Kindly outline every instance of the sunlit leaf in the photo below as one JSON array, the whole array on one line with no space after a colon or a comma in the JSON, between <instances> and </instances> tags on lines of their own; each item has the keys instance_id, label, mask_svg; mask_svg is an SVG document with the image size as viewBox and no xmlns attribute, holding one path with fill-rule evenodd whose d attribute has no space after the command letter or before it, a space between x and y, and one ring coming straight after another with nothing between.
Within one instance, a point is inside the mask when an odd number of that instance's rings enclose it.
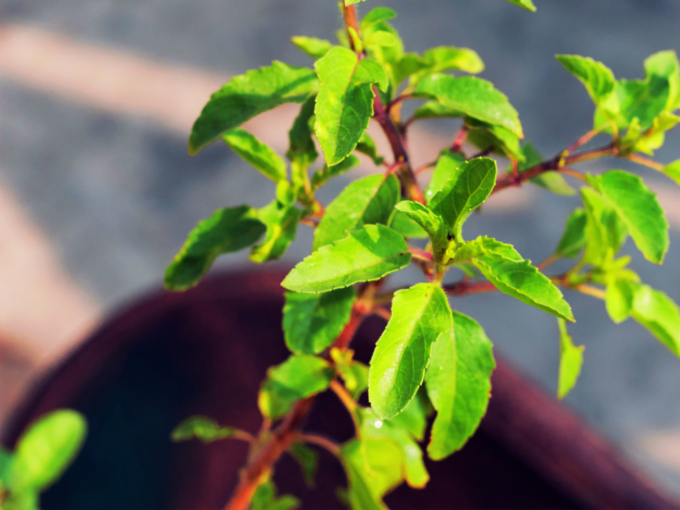
<instances>
[{"instance_id":1,"label":"sunlit leaf","mask_svg":"<svg viewBox=\"0 0 680 510\"><path fill-rule=\"evenodd\" d=\"M171 290L183 290L196 285L209 269L216 258L222 254L238 251L255 243L263 235L267 228L260 220L257 211L246 205L233 208L226 208L218 210L209 218L200 222L189 235L184 245L167 268L165 274L165 287Z\"/></svg>"},{"instance_id":2,"label":"sunlit leaf","mask_svg":"<svg viewBox=\"0 0 680 510\"><path fill-rule=\"evenodd\" d=\"M558 319L558 323L560 332L560 359L557 396L560 399L564 398L574 387L580 374L583 361L583 356L584 346L575 346L572 339L567 330L566 322L562 319Z\"/></svg>"},{"instance_id":3,"label":"sunlit leaf","mask_svg":"<svg viewBox=\"0 0 680 510\"><path fill-rule=\"evenodd\" d=\"M431 346L442 331L452 328L452 317L446 296L439 285L422 283L405 290L401 290L395 293L392 305L392 315L385 330L378 341L370 363L369 382L369 400L377 415L383 419L392 418L403 410L415 395L423 381L430 356Z\"/></svg>"},{"instance_id":4,"label":"sunlit leaf","mask_svg":"<svg viewBox=\"0 0 680 510\"><path fill-rule=\"evenodd\" d=\"M407 244L401 235L382 225L368 225L359 230L351 233L346 238L321 248L298 264L286 277L282 283L282 287L298 292L317 293L345 287L355 283L377 280L408 265L411 259Z\"/></svg>"},{"instance_id":5,"label":"sunlit leaf","mask_svg":"<svg viewBox=\"0 0 680 510\"><path fill-rule=\"evenodd\" d=\"M189 153L194 154L226 132L238 127L246 121L264 112L286 103L303 103L318 90L319 85L317 77L313 70L306 68L297 68L275 61L271 66L249 71L233 78L218 91L213 94L193 126L189 142Z\"/></svg>"},{"instance_id":6,"label":"sunlit leaf","mask_svg":"<svg viewBox=\"0 0 680 510\"><path fill-rule=\"evenodd\" d=\"M286 163L272 148L247 131L240 129L234 129L222 135L224 141L230 148L256 169L274 182L285 181L287 178Z\"/></svg>"},{"instance_id":7,"label":"sunlit leaf","mask_svg":"<svg viewBox=\"0 0 680 510\"><path fill-rule=\"evenodd\" d=\"M270 419L277 419L287 414L292 408L295 402L325 390L330 384L334 377L334 371L328 362L316 356L304 355L295 355L290 357L283 363L268 370L267 375L259 394L258 405L263 415Z\"/></svg>"},{"instance_id":8,"label":"sunlit leaf","mask_svg":"<svg viewBox=\"0 0 680 510\"><path fill-rule=\"evenodd\" d=\"M477 428L486 411L491 391L491 373L495 366L492 350L492 344L479 324L468 316L453 311L453 328L440 334L432 349L432 359L426 375L426 386L428 394L437 412L437 416L433 424L428 452L430 457L435 460L441 460L461 448Z\"/></svg>"}]
</instances>

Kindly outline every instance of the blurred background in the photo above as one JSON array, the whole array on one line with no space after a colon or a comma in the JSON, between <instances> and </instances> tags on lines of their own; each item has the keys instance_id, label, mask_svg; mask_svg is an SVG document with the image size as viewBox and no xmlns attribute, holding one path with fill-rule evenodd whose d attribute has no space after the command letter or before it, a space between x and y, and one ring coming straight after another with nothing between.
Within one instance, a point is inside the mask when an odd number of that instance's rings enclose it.
<instances>
[{"instance_id":1,"label":"blurred background","mask_svg":"<svg viewBox=\"0 0 680 510\"><path fill-rule=\"evenodd\" d=\"M0 10L0 414L1 424L37 378L70 352L107 316L161 284L164 269L191 228L218 208L246 203L259 207L271 201L273 185L218 143L194 157L187 156L186 143L192 123L209 96L232 76L277 59L298 66L313 63L288 42L292 35L308 35L327 38L342 24L334 0L200 0L2 0ZM641 78L643 59L658 50L680 49L680 3L675 0L537 0L538 13L532 14L500 0L410 0L369 2L359 10L383 4L399 12L395 22L410 52L441 44L475 48L487 65L481 76L493 82L519 111L527 138L546 156L552 156L584 134L591 126L593 107L583 87L554 60L554 53L585 54L606 63L619 78ZM578 322L570 330L576 343L586 345L584 369L575 389L564 402L669 492L680 495L680 362L637 323L612 324L601 301L569 293ZM560 354L555 319L503 295L481 295L453 301L452 305L480 321L503 356L554 395ZM495 196L469 223L469 238L483 233L514 244L524 256L538 262L551 254L570 211L579 204L576 197L559 197L528 186ZM590 172L616 168L635 170L658 193L671 225L671 247L663 267L652 266L628 243L624 249L644 281L680 302L680 189L660 174L616 159L589 163ZM455 132L455 122L416 123L411 143L416 164L430 161ZM296 107L283 107L250 122L246 127L283 153ZM291 265L310 251L312 230L301 226L299 237L279 265ZM677 128L654 158L665 163L680 158ZM239 269L247 263L247 252L220 258L218 267ZM348 181L339 179L321 197L328 202ZM373 171L366 159L353 176Z\"/></svg>"}]
</instances>

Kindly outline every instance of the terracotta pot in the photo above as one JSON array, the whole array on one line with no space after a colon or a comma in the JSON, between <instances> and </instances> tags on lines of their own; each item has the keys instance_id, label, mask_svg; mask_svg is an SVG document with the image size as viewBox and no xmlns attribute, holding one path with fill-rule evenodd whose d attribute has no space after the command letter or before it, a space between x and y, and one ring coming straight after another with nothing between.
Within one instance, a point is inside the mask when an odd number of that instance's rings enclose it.
<instances>
[{"instance_id":1,"label":"terracotta pot","mask_svg":"<svg viewBox=\"0 0 680 510\"><path fill-rule=\"evenodd\" d=\"M41 382L12 419L5 441L12 445L29 420L58 407L73 407L86 415L91 429L83 451L63 478L43 495L42 508L115 509L221 508L228 499L247 454L245 443L228 440L205 446L197 441L174 445L169 439L170 430L181 420L196 413L210 416L221 423L257 432L261 419L256 406L256 395L267 368L289 356L281 334L282 272L242 272L213 276L196 288L181 294L155 292L109 320L69 358ZM459 453L440 463L427 462L432 479L424 491L402 486L385 499L392 509L495 508L680 508L659 493L578 420L501 361L493 377L493 398L480 430ZM314 491L305 487L298 466L287 456L277 465L275 479L282 493L292 493L304 500L303 508L324 509L342 508L335 498L335 490L346 483L342 468L334 458L323 451ZM340 440L349 438L353 428L344 410L329 393L318 398L305 429ZM363 324L353 343L358 358L367 361L384 322L374 317Z\"/></svg>"}]
</instances>

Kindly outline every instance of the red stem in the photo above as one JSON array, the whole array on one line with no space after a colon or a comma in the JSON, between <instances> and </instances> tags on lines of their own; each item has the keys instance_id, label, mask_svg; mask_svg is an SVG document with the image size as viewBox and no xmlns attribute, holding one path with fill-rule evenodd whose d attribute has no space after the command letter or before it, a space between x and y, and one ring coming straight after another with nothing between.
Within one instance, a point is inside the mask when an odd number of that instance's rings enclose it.
<instances>
[{"instance_id":1,"label":"red stem","mask_svg":"<svg viewBox=\"0 0 680 510\"><path fill-rule=\"evenodd\" d=\"M447 294L454 296L463 296L471 294L491 292L498 290L492 283L487 281L470 283L465 279L457 283L442 287Z\"/></svg>"}]
</instances>

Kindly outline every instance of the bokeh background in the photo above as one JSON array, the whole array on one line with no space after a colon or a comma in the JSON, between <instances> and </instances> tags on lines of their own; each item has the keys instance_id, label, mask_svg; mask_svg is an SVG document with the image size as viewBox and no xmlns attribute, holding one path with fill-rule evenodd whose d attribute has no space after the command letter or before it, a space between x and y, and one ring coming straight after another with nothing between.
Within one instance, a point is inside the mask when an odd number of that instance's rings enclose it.
<instances>
[{"instance_id":1,"label":"bokeh background","mask_svg":"<svg viewBox=\"0 0 680 510\"><path fill-rule=\"evenodd\" d=\"M0 6L0 364L0 422L4 421L35 379L56 364L110 313L160 285L164 269L194 224L220 207L247 203L260 207L272 199L273 185L218 143L194 157L187 156L186 143L190 127L209 95L232 76L278 59L295 65L311 65L311 60L288 43L292 35L327 37L342 23L334 0L3 0ZM475 48L487 65L481 76L497 84L518 110L527 136L545 156L552 156L588 131L594 109L583 87L554 60L555 53L582 54L605 62L618 77L641 78L643 58L662 49L680 50L680 3L675 0L537 0L538 12L534 15L500 0L411 0L368 2L360 10L383 4L398 10L396 24L409 51L420 51L439 44ZM586 346L583 374L564 404L573 409L667 491L680 495L680 362L636 323L611 324L601 301L569 293L578 322L570 328L575 341ZM503 295L480 295L452 301L454 306L480 320L501 354L549 392L555 393L559 352L555 319ZM578 198L553 196L536 188L526 187L501 193L469 222L469 238L483 233L514 244L524 256L538 262L550 254ZM646 282L680 302L680 189L658 173L616 159L583 165L593 172L620 167L638 172L659 195L671 224L671 247L663 267L652 266L628 243L624 251L633 257L633 267ZM416 126L412 142L416 163L430 160L455 132L456 123L440 121ZM248 128L283 152L296 107L283 107L249 123ZM289 266L309 252L312 231L301 226L300 235L280 264ZM654 158L667 163L680 157L677 128ZM247 263L246 253L222 257L218 267L239 269ZM328 202L348 180L339 179L321 197ZM367 161L352 176L374 171Z\"/></svg>"}]
</instances>

